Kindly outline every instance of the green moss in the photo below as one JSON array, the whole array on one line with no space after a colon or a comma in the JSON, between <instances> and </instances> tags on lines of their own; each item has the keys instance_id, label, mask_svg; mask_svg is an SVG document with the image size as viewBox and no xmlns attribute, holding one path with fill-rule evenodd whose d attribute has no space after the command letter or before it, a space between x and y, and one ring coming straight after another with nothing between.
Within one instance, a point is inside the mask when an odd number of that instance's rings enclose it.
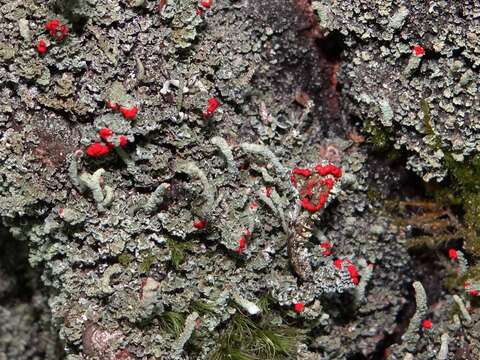
<instances>
[{"instance_id":1,"label":"green moss","mask_svg":"<svg viewBox=\"0 0 480 360\"><path fill-rule=\"evenodd\" d=\"M151 254L147 254L143 259L139 266L139 272L143 273L147 273L148 272L155 261L157 259Z\"/></svg>"},{"instance_id":2,"label":"green moss","mask_svg":"<svg viewBox=\"0 0 480 360\"><path fill-rule=\"evenodd\" d=\"M191 247L191 243L187 242L178 242L171 239L170 239L168 240L167 241L167 245L170 251L171 255L171 259L172 265L176 268L178 268L180 264L184 261L185 257L185 251Z\"/></svg>"},{"instance_id":3,"label":"green moss","mask_svg":"<svg viewBox=\"0 0 480 360\"><path fill-rule=\"evenodd\" d=\"M462 162L455 161L451 155L447 153L445 157L445 163L449 172L450 178L448 189L455 197L457 203L462 204L464 214L463 221L465 225L464 234L464 247L466 251L480 258L480 165L480 153Z\"/></svg>"},{"instance_id":4,"label":"green moss","mask_svg":"<svg viewBox=\"0 0 480 360\"><path fill-rule=\"evenodd\" d=\"M391 162L395 162L402 158L402 152L394 148L392 140L391 140L394 135L391 130L380 125L374 124L374 122L369 120L364 123L363 132L367 133L366 140L367 143L373 146L373 150L376 152L380 152L386 155L386 158Z\"/></svg>"},{"instance_id":5,"label":"green moss","mask_svg":"<svg viewBox=\"0 0 480 360\"><path fill-rule=\"evenodd\" d=\"M215 307L211 304L209 304L204 301L199 300L193 302L190 307L192 311L195 311L201 315L210 314L214 313L214 311Z\"/></svg>"},{"instance_id":6,"label":"green moss","mask_svg":"<svg viewBox=\"0 0 480 360\"><path fill-rule=\"evenodd\" d=\"M132 259L132 257L128 254L122 254L118 256L117 260L122 266L126 267L131 263Z\"/></svg>"},{"instance_id":7,"label":"green moss","mask_svg":"<svg viewBox=\"0 0 480 360\"><path fill-rule=\"evenodd\" d=\"M456 189L460 190L480 192L480 153L462 162L456 161L451 154L447 152L445 156L445 164L452 179L453 184Z\"/></svg>"},{"instance_id":8,"label":"green moss","mask_svg":"<svg viewBox=\"0 0 480 360\"><path fill-rule=\"evenodd\" d=\"M260 297L257 303L257 304L264 314L269 312L270 311L270 307L273 302L273 300L269 293L266 293L261 296Z\"/></svg>"},{"instance_id":9,"label":"green moss","mask_svg":"<svg viewBox=\"0 0 480 360\"><path fill-rule=\"evenodd\" d=\"M375 150L380 151L388 150L392 148L392 146L389 133L382 127L374 124L373 121L366 121L363 129L368 135L366 139L368 143L372 144Z\"/></svg>"},{"instance_id":10,"label":"green moss","mask_svg":"<svg viewBox=\"0 0 480 360\"><path fill-rule=\"evenodd\" d=\"M253 360L259 359L266 360L287 359L294 358L299 341L304 341L305 337L304 332L300 329L284 325L273 325L271 313L264 314L260 320L253 320L239 311L232 319L227 326L219 340L219 346L211 356L210 360L225 360L230 359ZM268 301L265 299L259 302L268 309Z\"/></svg>"},{"instance_id":11,"label":"green moss","mask_svg":"<svg viewBox=\"0 0 480 360\"><path fill-rule=\"evenodd\" d=\"M160 320L160 325L164 331L168 332L178 337L183 330L185 322L185 316L181 313L170 311L166 311L160 315L159 322Z\"/></svg>"}]
</instances>

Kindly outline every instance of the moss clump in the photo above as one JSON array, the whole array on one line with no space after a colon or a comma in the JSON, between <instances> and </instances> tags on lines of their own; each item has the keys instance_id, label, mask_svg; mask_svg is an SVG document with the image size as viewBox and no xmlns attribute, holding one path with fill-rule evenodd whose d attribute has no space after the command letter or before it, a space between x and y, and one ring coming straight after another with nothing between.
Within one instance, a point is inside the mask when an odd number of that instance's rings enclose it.
<instances>
[{"instance_id":1,"label":"moss clump","mask_svg":"<svg viewBox=\"0 0 480 360\"><path fill-rule=\"evenodd\" d=\"M151 254L147 254L143 259L139 266L139 272L143 273L147 273L148 272L155 261L157 259Z\"/></svg>"},{"instance_id":2,"label":"moss clump","mask_svg":"<svg viewBox=\"0 0 480 360\"><path fill-rule=\"evenodd\" d=\"M264 314L260 320L253 320L239 311L231 320L224 331L219 340L219 345L210 358L212 360L225 360L229 359L248 360L254 360L258 359L267 360L287 359L294 358L297 349L297 345L300 341L304 341L306 337L304 332L300 329L284 325L274 325L273 316L272 312ZM264 306L268 302L261 302Z\"/></svg>"},{"instance_id":3,"label":"moss clump","mask_svg":"<svg viewBox=\"0 0 480 360\"><path fill-rule=\"evenodd\" d=\"M394 148L392 140L393 134L389 129L385 128L380 125L375 124L371 121L365 121L362 131L367 134L366 138L366 142L372 146L374 152L385 154L387 159L391 162L395 162L402 158L402 152Z\"/></svg>"},{"instance_id":4,"label":"moss clump","mask_svg":"<svg viewBox=\"0 0 480 360\"><path fill-rule=\"evenodd\" d=\"M132 260L132 257L130 255L126 254L122 254L118 256L117 260L122 266L127 267L129 266Z\"/></svg>"},{"instance_id":5,"label":"moss clump","mask_svg":"<svg viewBox=\"0 0 480 360\"><path fill-rule=\"evenodd\" d=\"M168 240L167 241L167 245L170 251L171 261L172 265L177 269L182 262L184 261L185 257L185 252L191 247L191 243L187 242L180 242L170 239Z\"/></svg>"},{"instance_id":6,"label":"moss clump","mask_svg":"<svg viewBox=\"0 0 480 360\"><path fill-rule=\"evenodd\" d=\"M446 153L445 158L445 164L449 172L449 174L452 178L452 185L454 185L457 190L463 191L476 192L480 192L480 153L462 162L456 161L450 153Z\"/></svg>"},{"instance_id":7,"label":"moss clump","mask_svg":"<svg viewBox=\"0 0 480 360\"><path fill-rule=\"evenodd\" d=\"M373 145L374 149L378 151L382 151L391 149L392 145L390 139L390 135L387 130L386 130L380 126L375 125L372 121L366 121L362 130L368 134L366 139L369 144Z\"/></svg>"},{"instance_id":8,"label":"moss clump","mask_svg":"<svg viewBox=\"0 0 480 360\"><path fill-rule=\"evenodd\" d=\"M164 331L168 332L178 337L181 333L183 329L186 317L182 313L171 311L166 311L161 314L159 319L160 325Z\"/></svg>"},{"instance_id":9,"label":"moss clump","mask_svg":"<svg viewBox=\"0 0 480 360\"><path fill-rule=\"evenodd\" d=\"M480 166L480 153L463 162L456 162L449 153L445 157L445 162L449 172L450 178L450 182L448 187L454 196L455 201L462 204L464 214L463 219L465 225L464 238L464 249L478 258L480 255Z\"/></svg>"},{"instance_id":10,"label":"moss clump","mask_svg":"<svg viewBox=\"0 0 480 360\"><path fill-rule=\"evenodd\" d=\"M214 305L209 304L204 301L198 300L193 302L190 306L191 310L196 312L200 315L213 314L215 309Z\"/></svg>"}]
</instances>

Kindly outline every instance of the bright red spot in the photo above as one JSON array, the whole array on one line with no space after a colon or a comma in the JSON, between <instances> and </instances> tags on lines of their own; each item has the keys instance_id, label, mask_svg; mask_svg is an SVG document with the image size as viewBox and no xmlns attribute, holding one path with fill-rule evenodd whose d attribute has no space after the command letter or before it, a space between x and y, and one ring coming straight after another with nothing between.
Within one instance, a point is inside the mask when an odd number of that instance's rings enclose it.
<instances>
[{"instance_id":1,"label":"bright red spot","mask_svg":"<svg viewBox=\"0 0 480 360\"><path fill-rule=\"evenodd\" d=\"M53 19L49 21L48 21L46 25L45 24L45 29L49 31L52 36L55 36L57 29L60 24L60 21L57 19Z\"/></svg>"},{"instance_id":2,"label":"bright red spot","mask_svg":"<svg viewBox=\"0 0 480 360\"><path fill-rule=\"evenodd\" d=\"M235 251L240 254L243 252L246 247L246 238L247 237L243 236L239 239L239 243L237 249Z\"/></svg>"},{"instance_id":3,"label":"bright red spot","mask_svg":"<svg viewBox=\"0 0 480 360\"><path fill-rule=\"evenodd\" d=\"M200 230L201 229L205 228L205 227L207 223L207 221L205 220L195 220L193 223L193 225L195 228Z\"/></svg>"},{"instance_id":4,"label":"bright red spot","mask_svg":"<svg viewBox=\"0 0 480 360\"><path fill-rule=\"evenodd\" d=\"M87 147L86 152L88 156L93 157L99 157L105 155L109 153L110 149L106 144L100 143L97 142Z\"/></svg>"},{"instance_id":5,"label":"bright red spot","mask_svg":"<svg viewBox=\"0 0 480 360\"><path fill-rule=\"evenodd\" d=\"M451 249L448 250L448 255L450 259L454 261L458 259L458 254L457 250L451 248Z\"/></svg>"},{"instance_id":6,"label":"bright red spot","mask_svg":"<svg viewBox=\"0 0 480 360\"><path fill-rule=\"evenodd\" d=\"M207 118L211 117L216 110L220 105L220 102L215 98L209 98L207 102L208 102L208 106L206 111L203 112L204 117Z\"/></svg>"},{"instance_id":7,"label":"bright red spot","mask_svg":"<svg viewBox=\"0 0 480 360\"><path fill-rule=\"evenodd\" d=\"M300 313L304 310L305 305L304 304L300 302L301 303L294 303L294 311L299 314Z\"/></svg>"},{"instance_id":8,"label":"bright red spot","mask_svg":"<svg viewBox=\"0 0 480 360\"><path fill-rule=\"evenodd\" d=\"M304 177L309 177L311 174L311 170L306 168L295 168L292 170L292 174L297 175L306 176Z\"/></svg>"},{"instance_id":9,"label":"bright red spot","mask_svg":"<svg viewBox=\"0 0 480 360\"><path fill-rule=\"evenodd\" d=\"M69 31L67 25L59 23L61 22L57 19L52 19L45 25L45 29L49 31L50 35L56 39L57 41L61 41L62 40L67 36Z\"/></svg>"},{"instance_id":10,"label":"bright red spot","mask_svg":"<svg viewBox=\"0 0 480 360\"><path fill-rule=\"evenodd\" d=\"M357 270L355 266L356 265L351 264L347 266L347 270L349 273L352 281L354 285L358 285L359 281L359 275Z\"/></svg>"},{"instance_id":11,"label":"bright red spot","mask_svg":"<svg viewBox=\"0 0 480 360\"><path fill-rule=\"evenodd\" d=\"M113 131L111 129L107 128L101 128L98 132L99 136L104 140L106 140L113 135Z\"/></svg>"},{"instance_id":12,"label":"bright red spot","mask_svg":"<svg viewBox=\"0 0 480 360\"><path fill-rule=\"evenodd\" d=\"M332 253L332 244L329 242L324 242L320 244L320 246L323 250L322 256L330 256Z\"/></svg>"},{"instance_id":13,"label":"bright red spot","mask_svg":"<svg viewBox=\"0 0 480 360\"><path fill-rule=\"evenodd\" d=\"M128 138L126 136L122 135L118 137L118 140L120 147L123 147L127 145L128 143Z\"/></svg>"},{"instance_id":14,"label":"bright red spot","mask_svg":"<svg viewBox=\"0 0 480 360\"><path fill-rule=\"evenodd\" d=\"M335 177L336 178L340 178L342 175L342 169L332 164L328 164L326 165L318 165L314 168L319 174L321 176L331 175Z\"/></svg>"},{"instance_id":15,"label":"bright red spot","mask_svg":"<svg viewBox=\"0 0 480 360\"><path fill-rule=\"evenodd\" d=\"M432 322L430 320L426 319L427 320L423 320L422 325L423 328L428 330L432 328Z\"/></svg>"},{"instance_id":16,"label":"bright red spot","mask_svg":"<svg viewBox=\"0 0 480 360\"><path fill-rule=\"evenodd\" d=\"M343 260L341 259L338 259L334 260L334 265L337 269L341 270L339 269L342 269L342 264Z\"/></svg>"},{"instance_id":17,"label":"bright red spot","mask_svg":"<svg viewBox=\"0 0 480 360\"><path fill-rule=\"evenodd\" d=\"M46 42L42 39L38 42L36 49L37 48L38 53L42 55L47 51L47 46Z\"/></svg>"},{"instance_id":18,"label":"bright red spot","mask_svg":"<svg viewBox=\"0 0 480 360\"><path fill-rule=\"evenodd\" d=\"M413 49L414 56L421 57L425 55L425 50L421 45L417 44L416 44Z\"/></svg>"},{"instance_id":19,"label":"bright red spot","mask_svg":"<svg viewBox=\"0 0 480 360\"><path fill-rule=\"evenodd\" d=\"M130 108L122 107L122 105L119 109L123 116L127 119L131 120L135 119L138 112L138 108L134 106Z\"/></svg>"}]
</instances>

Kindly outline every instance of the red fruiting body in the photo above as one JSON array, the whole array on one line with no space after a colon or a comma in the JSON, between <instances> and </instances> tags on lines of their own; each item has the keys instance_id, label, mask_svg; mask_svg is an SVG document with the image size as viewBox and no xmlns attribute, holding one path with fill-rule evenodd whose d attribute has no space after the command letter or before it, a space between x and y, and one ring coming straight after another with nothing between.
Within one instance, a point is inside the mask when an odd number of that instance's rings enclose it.
<instances>
[{"instance_id":1,"label":"red fruiting body","mask_svg":"<svg viewBox=\"0 0 480 360\"><path fill-rule=\"evenodd\" d=\"M322 208L317 208L317 206L313 205L310 201L310 200L306 198L302 198L300 201L301 206L305 209L311 212L315 212L321 209Z\"/></svg>"},{"instance_id":2,"label":"red fruiting body","mask_svg":"<svg viewBox=\"0 0 480 360\"><path fill-rule=\"evenodd\" d=\"M294 311L299 314L300 313L304 310L305 305L304 304L300 302L301 303L294 303Z\"/></svg>"},{"instance_id":3,"label":"red fruiting body","mask_svg":"<svg viewBox=\"0 0 480 360\"><path fill-rule=\"evenodd\" d=\"M329 242L324 242L320 244L320 246L323 250L322 256L330 256L332 253L332 244Z\"/></svg>"},{"instance_id":4,"label":"red fruiting body","mask_svg":"<svg viewBox=\"0 0 480 360\"><path fill-rule=\"evenodd\" d=\"M315 205L311 203L311 201L307 198L306 197L301 199L300 202L301 206L305 209L311 212L316 212L322 209L324 206L328 197L323 194L321 194L319 198L319 202Z\"/></svg>"},{"instance_id":5,"label":"red fruiting body","mask_svg":"<svg viewBox=\"0 0 480 360\"><path fill-rule=\"evenodd\" d=\"M449 249L448 251L448 255L450 259L454 261L458 259L458 255L457 250L453 249Z\"/></svg>"},{"instance_id":6,"label":"red fruiting body","mask_svg":"<svg viewBox=\"0 0 480 360\"><path fill-rule=\"evenodd\" d=\"M37 50L39 54L43 55L47 50L47 46L46 42L42 39L38 42L37 46Z\"/></svg>"},{"instance_id":7,"label":"red fruiting body","mask_svg":"<svg viewBox=\"0 0 480 360\"><path fill-rule=\"evenodd\" d=\"M220 102L215 98L209 98L208 101L208 105L207 109L203 114L205 118L211 117L216 110L220 105Z\"/></svg>"},{"instance_id":8,"label":"red fruiting body","mask_svg":"<svg viewBox=\"0 0 480 360\"><path fill-rule=\"evenodd\" d=\"M258 206L256 202L254 200L250 205L250 209L254 210L257 209Z\"/></svg>"},{"instance_id":9,"label":"red fruiting body","mask_svg":"<svg viewBox=\"0 0 480 360\"><path fill-rule=\"evenodd\" d=\"M68 27L64 24L60 24L60 21L57 19L52 19L45 25L45 29L49 31L50 35L56 39L58 41L60 41L64 39L68 34Z\"/></svg>"},{"instance_id":10,"label":"red fruiting body","mask_svg":"<svg viewBox=\"0 0 480 360\"><path fill-rule=\"evenodd\" d=\"M195 220L193 223L193 225L195 228L200 230L201 229L205 228L205 227L207 223L207 221L205 220Z\"/></svg>"},{"instance_id":11,"label":"red fruiting body","mask_svg":"<svg viewBox=\"0 0 480 360\"><path fill-rule=\"evenodd\" d=\"M427 320L423 320L422 325L423 328L428 330L432 328L432 322L430 320L426 319Z\"/></svg>"},{"instance_id":12,"label":"red fruiting body","mask_svg":"<svg viewBox=\"0 0 480 360\"><path fill-rule=\"evenodd\" d=\"M477 296L479 293L479 291L475 289L473 289L468 292L469 294L469 295L473 296Z\"/></svg>"},{"instance_id":13,"label":"red fruiting body","mask_svg":"<svg viewBox=\"0 0 480 360\"><path fill-rule=\"evenodd\" d=\"M292 170L291 181L294 186L297 187L297 180L296 175L297 175L307 178L306 182L300 191L300 205L305 209L311 212L316 212L322 209L325 205L336 180L342 176L342 169L332 164L325 165L318 165L314 167L318 175L312 173L311 169L303 168L295 168ZM315 191L316 187L320 190ZM332 175L329 177L325 176Z\"/></svg>"},{"instance_id":14,"label":"red fruiting body","mask_svg":"<svg viewBox=\"0 0 480 360\"><path fill-rule=\"evenodd\" d=\"M51 36L56 36L57 29L60 24L60 21L57 19L52 19L45 25L45 29L49 31Z\"/></svg>"},{"instance_id":15,"label":"red fruiting body","mask_svg":"<svg viewBox=\"0 0 480 360\"><path fill-rule=\"evenodd\" d=\"M239 239L239 245L237 249L235 251L240 254L241 254L246 247L246 238L247 237L243 236Z\"/></svg>"},{"instance_id":16,"label":"red fruiting body","mask_svg":"<svg viewBox=\"0 0 480 360\"><path fill-rule=\"evenodd\" d=\"M212 4L212 0L202 0L200 3L203 7L208 8L210 8Z\"/></svg>"},{"instance_id":17,"label":"red fruiting body","mask_svg":"<svg viewBox=\"0 0 480 360\"><path fill-rule=\"evenodd\" d=\"M417 57L421 57L425 55L425 50L422 46L417 44L417 45L414 46L413 51L414 55Z\"/></svg>"},{"instance_id":18,"label":"red fruiting body","mask_svg":"<svg viewBox=\"0 0 480 360\"><path fill-rule=\"evenodd\" d=\"M347 266L347 270L349 273L352 281L354 285L358 285L359 281L359 275L357 270L355 266L356 265L351 264Z\"/></svg>"},{"instance_id":19,"label":"red fruiting body","mask_svg":"<svg viewBox=\"0 0 480 360\"><path fill-rule=\"evenodd\" d=\"M332 164L328 164L326 165L318 165L314 168L318 173L321 176L325 176L330 174L336 178L340 178L342 175L342 169Z\"/></svg>"},{"instance_id":20,"label":"red fruiting body","mask_svg":"<svg viewBox=\"0 0 480 360\"><path fill-rule=\"evenodd\" d=\"M119 110L125 118L131 120L135 119L138 112L138 108L134 106L130 108L128 108L120 106Z\"/></svg>"},{"instance_id":21,"label":"red fruiting body","mask_svg":"<svg viewBox=\"0 0 480 360\"><path fill-rule=\"evenodd\" d=\"M343 260L341 259L338 259L334 260L334 265L337 269L341 270L339 269L342 269L342 264Z\"/></svg>"},{"instance_id":22,"label":"red fruiting body","mask_svg":"<svg viewBox=\"0 0 480 360\"><path fill-rule=\"evenodd\" d=\"M306 176L304 177L309 177L311 174L311 170L306 168L295 168L292 170L292 174L297 175Z\"/></svg>"},{"instance_id":23,"label":"red fruiting body","mask_svg":"<svg viewBox=\"0 0 480 360\"><path fill-rule=\"evenodd\" d=\"M99 136L104 140L106 140L113 135L113 131L111 129L105 128L101 128L98 132Z\"/></svg>"},{"instance_id":24,"label":"red fruiting body","mask_svg":"<svg viewBox=\"0 0 480 360\"><path fill-rule=\"evenodd\" d=\"M203 14L205 11L203 9L199 8L196 9L196 14L199 15Z\"/></svg>"},{"instance_id":25,"label":"red fruiting body","mask_svg":"<svg viewBox=\"0 0 480 360\"><path fill-rule=\"evenodd\" d=\"M122 147L123 147L127 145L128 144L128 140L126 136L121 135L121 136L118 137L118 142L121 148Z\"/></svg>"},{"instance_id":26,"label":"red fruiting body","mask_svg":"<svg viewBox=\"0 0 480 360\"><path fill-rule=\"evenodd\" d=\"M86 152L88 156L93 157L99 157L105 155L109 153L110 149L106 144L100 143L97 142L87 147Z\"/></svg>"}]
</instances>

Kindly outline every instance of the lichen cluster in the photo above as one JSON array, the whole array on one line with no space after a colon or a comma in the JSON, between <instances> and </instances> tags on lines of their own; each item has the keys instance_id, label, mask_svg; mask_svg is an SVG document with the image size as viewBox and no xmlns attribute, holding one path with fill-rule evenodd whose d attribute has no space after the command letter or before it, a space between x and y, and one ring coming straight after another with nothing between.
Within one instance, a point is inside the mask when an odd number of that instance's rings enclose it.
<instances>
[{"instance_id":1,"label":"lichen cluster","mask_svg":"<svg viewBox=\"0 0 480 360\"><path fill-rule=\"evenodd\" d=\"M304 26L315 24L301 4L282 1L215 1L209 6L192 0L130 1L87 0L26 2L1 5L0 85L0 219L15 241L27 244L29 262L42 281L39 304L48 303L52 323L65 354L55 345L34 341L43 334L35 331L31 344L21 347L15 359L29 359L28 348L43 347L46 359L210 359L346 359L378 356L378 351L391 351L393 358L401 358L417 347L424 360L439 350L443 357L461 349L467 340L478 354L475 332L461 339L462 331L476 325L477 313L466 322L464 298L452 297L436 309L432 331L417 329L422 317L432 315L427 305L431 288L424 283L426 296L409 326L404 344L398 337L398 318L408 312L405 304L415 302L409 287L417 274L407 253L405 229L392 220L382 204L398 181L398 175L370 158L362 139L347 119L354 105L339 109L335 80L336 61L324 55ZM369 88L373 75L352 57L340 71L350 102L360 87L378 102L382 125L414 142L418 133L408 134L396 125L400 104ZM347 40L347 54L353 53L357 20L348 19L342 31L337 26L351 13L339 3L326 9L314 1L323 30L341 31ZM41 54L34 48L52 17L71 27L67 37ZM18 308L2 302L0 308L8 322L0 328L0 357L8 355ZM409 10L404 8L391 19L391 43L406 21ZM96 141L113 149L97 157L85 150ZM116 137L111 144L98 133L104 128L125 139L123 146ZM361 117L379 126L377 119L363 116L374 108L355 103ZM393 63L386 58L384 72L393 77L400 73L390 69ZM127 116L115 106L135 108L135 116ZM449 139L434 126L432 131L448 146ZM427 95L433 121L440 115ZM464 318L449 315L454 302ZM309 176L296 174L293 169L309 169ZM355 71L364 71L365 77L355 82ZM0 267L0 279L13 276ZM408 45L396 49L406 57ZM21 330L35 319L24 318ZM427 57L416 66L426 67ZM419 76L412 69L407 76ZM372 196L376 188L382 195Z\"/></svg>"},{"instance_id":2,"label":"lichen cluster","mask_svg":"<svg viewBox=\"0 0 480 360\"><path fill-rule=\"evenodd\" d=\"M440 180L446 176L448 156L456 162L462 163L480 150L479 128L475 121L479 114L478 104L480 100L477 77L480 64L480 50L478 46L480 35L478 13L480 9L478 2L459 2L437 1L433 2L371 1L356 0L344 2L314 1L313 8L317 11L320 26L328 33L335 33L342 37L346 49L344 56L346 60L339 72L339 81L343 83L349 112L370 123L370 131L378 138L383 133L396 149L404 149L409 153L407 166L428 181L433 179ZM429 104L432 120L430 125L423 123L422 100ZM425 54L419 56L413 49L418 45L425 49Z\"/></svg>"}]
</instances>

